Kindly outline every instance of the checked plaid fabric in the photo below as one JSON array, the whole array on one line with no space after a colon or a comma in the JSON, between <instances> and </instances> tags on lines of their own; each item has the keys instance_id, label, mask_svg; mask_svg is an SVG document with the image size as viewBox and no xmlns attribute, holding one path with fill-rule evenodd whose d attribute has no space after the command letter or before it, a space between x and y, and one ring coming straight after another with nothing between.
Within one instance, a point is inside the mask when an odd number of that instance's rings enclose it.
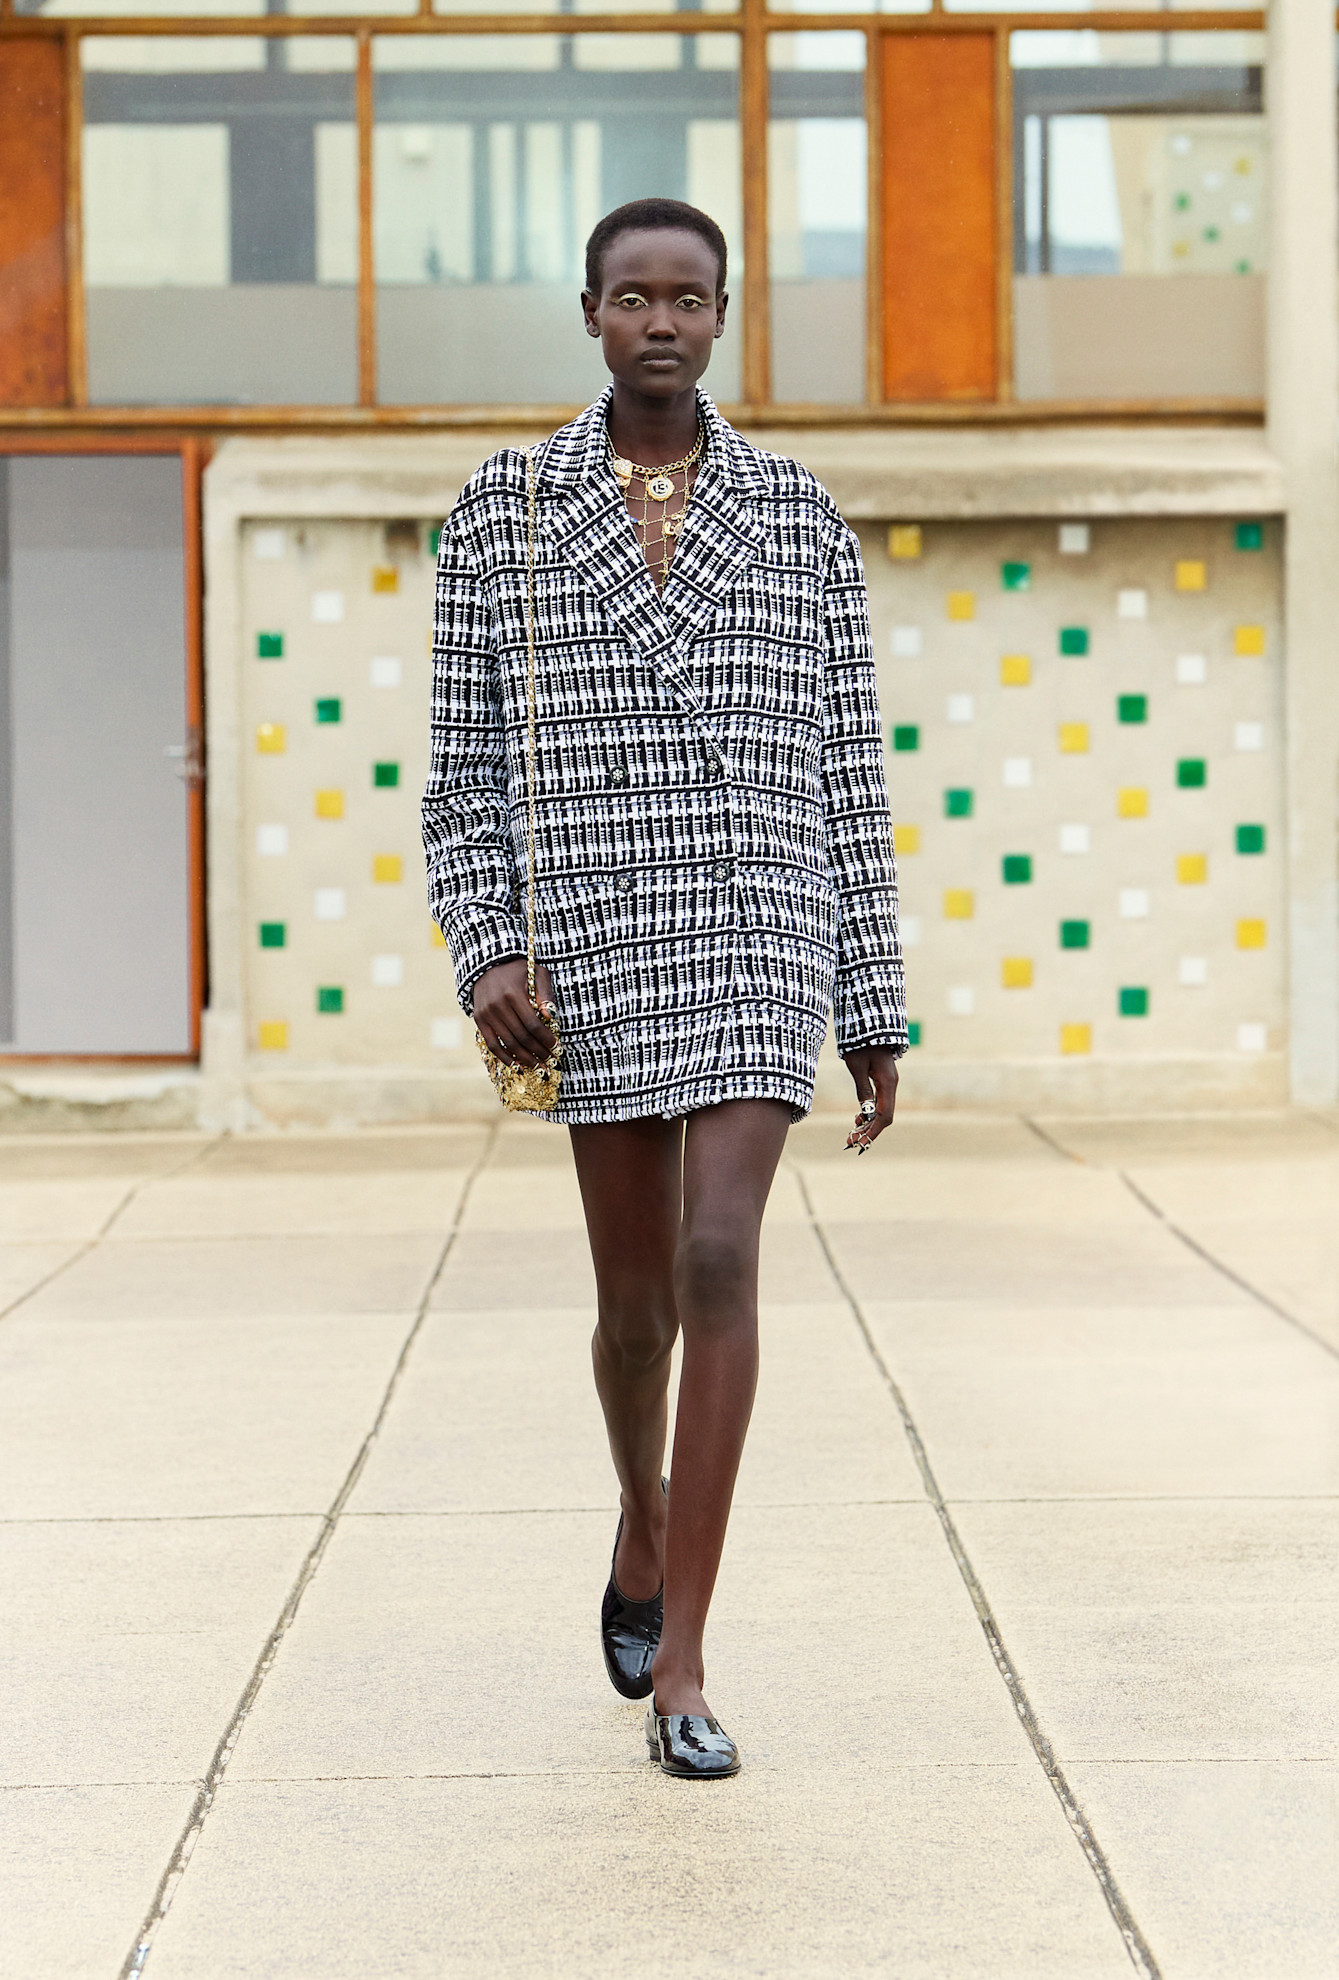
<instances>
[{"instance_id":1,"label":"checked plaid fabric","mask_svg":"<svg viewBox=\"0 0 1339 1980\"><path fill-rule=\"evenodd\" d=\"M817 1056L833 1010L839 1048L907 1045L893 850L864 580L857 541L822 486L797 462L750 447L700 394L708 442L663 598L657 593L606 457L606 394L538 448L535 566L537 681L537 950L552 972L564 1041L564 1079L555 1118L572 1124L680 1114L729 1098L779 1098L799 1117L812 1105ZM463 1008L483 971L524 951L526 474L523 452L505 448L467 482L440 538L430 772L422 809L431 905L450 946Z\"/></svg>"}]
</instances>

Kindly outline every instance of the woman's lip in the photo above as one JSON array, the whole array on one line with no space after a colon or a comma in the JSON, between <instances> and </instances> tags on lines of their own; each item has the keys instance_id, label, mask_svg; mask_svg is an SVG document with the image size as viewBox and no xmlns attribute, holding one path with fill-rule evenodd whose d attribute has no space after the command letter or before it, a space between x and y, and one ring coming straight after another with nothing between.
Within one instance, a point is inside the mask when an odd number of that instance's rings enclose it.
<instances>
[{"instance_id":1,"label":"woman's lip","mask_svg":"<svg viewBox=\"0 0 1339 1980\"><path fill-rule=\"evenodd\" d=\"M682 360L678 353L665 351L654 350L643 353L639 361L645 364L679 364Z\"/></svg>"}]
</instances>

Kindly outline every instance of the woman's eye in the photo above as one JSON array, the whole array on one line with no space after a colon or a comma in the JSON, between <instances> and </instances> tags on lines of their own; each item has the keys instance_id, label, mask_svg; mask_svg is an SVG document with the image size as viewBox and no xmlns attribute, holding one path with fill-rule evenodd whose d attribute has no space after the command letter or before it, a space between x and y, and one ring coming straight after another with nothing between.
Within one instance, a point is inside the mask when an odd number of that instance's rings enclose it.
<instances>
[{"instance_id":1,"label":"woman's eye","mask_svg":"<svg viewBox=\"0 0 1339 1980\"><path fill-rule=\"evenodd\" d=\"M639 308L645 306L643 297L633 295L628 295L620 298L620 306L627 308Z\"/></svg>"},{"instance_id":2,"label":"woman's eye","mask_svg":"<svg viewBox=\"0 0 1339 1980\"><path fill-rule=\"evenodd\" d=\"M701 298L690 295L680 298L680 306L693 310L701 309L704 306Z\"/></svg>"}]
</instances>

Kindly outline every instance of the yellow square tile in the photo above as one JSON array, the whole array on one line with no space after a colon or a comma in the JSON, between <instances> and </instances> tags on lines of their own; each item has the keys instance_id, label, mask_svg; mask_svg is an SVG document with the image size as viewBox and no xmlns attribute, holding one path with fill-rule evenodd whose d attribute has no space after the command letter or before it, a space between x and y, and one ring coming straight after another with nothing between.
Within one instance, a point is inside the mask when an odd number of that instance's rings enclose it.
<instances>
[{"instance_id":1,"label":"yellow square tile","mask_svg":"<svg viewBox=\"0 0 1339 1980\"><path fill-rule=\"evenodd\" d=\"M1000 680L1002 685L1012 687L1029 685L1031 681L1031 661L1028 655L1004 655L1000 661Z\"/></svg>"},{"instance_id":2,"label":"yellow square tile","mask_svg":"<svg viewBox=\"0 0 1339 1980\"><path fill-rule=\"evenodd\" d=\"M899 824L894 826L894 844L896 855L905 856L919 853L921 849L921 827L916 824Z\"/></svg>"},{"instance_id":3,"label":"yellow square tile","mask_svg":"<svg viewBox=\"0 0 1339 1980\"><path fill-rule=\"evenodd\" d=\"M1263 949L1266 945L1266 922L1262 919L1240 919L1236 925L1236 944L1239 949Z\"/></svg>"},{"instance_id":4,"label":"yellow square tile","mask_svg":"<svg viewBox=\"0 0 1339 1980\"><path fill-rule=\"evenodd\" d=\"M431 933L430 940L431 946L444 949L447 947L446 938L439 924L434 921L431 925Z\"/></svg>"},{"instance_id":5,"label":"yellow square tile","mask_svg":"<svg viewBox=\"0 0 1339 1980\"><path fill-rule=\"evenodd\" d=\"M256 729L256 748L259 753L283 753L286 749L286 730L284 724L263 723Z\"/></svg>"},{"instance_id":6,"label":"yellow square tile","mask_svg":"<svg viewBox=\"0 0 1339 1980\"><path fill-rule=\"evenodd\" d=\"M943 896L943 912L946 919L971 919L974 914L974 895L971 890L961 889L947 889Z\"/></svg>"},{"instance_id":7,"label":"yellow square tile","mask_svg":"<svg viewBox=\"0 0 1339 1980\"><path fill-rule=\"evenodd\" d=\"M372 571L371 585L374 593L396 593L399 589L399 569L394 566L375 566Z\"/></svg>"},{"instance_id":8,"label":"yellow square tile","mask_svg":"<svg viewBox=\"0 0 1339 1980\"><path fill-rule=\"evenodd\" d=\"M1030 988L1033 984L1033 963L1032 958L1012 957L1002 959L1001 968L1001 986L1007 989Z\"/></svg>"},{"instance_id":9,"label":"yellow square tile","mask_svg":"<svg viewBox=\"0 0 1339 1980\"><path fill-rule=\"evenodd\" d=\"M326 789L315 792L315 815L322 819L341 819L344 815L344 791Z\"/></svg>"},{"instance_id":10,"label":"yellow square tile","mask_svg":"<svg viewBox=\"0 0 1339 1980\"><path fill-rule=\"evenodd\" d=\"M1175 587L1178 591L1187 592L1204 591L1207 586L1207 564L1201 560L1178 560L1175 565L1174 578Z\"/></svg>"},{"instance_id":11,"label":"yellow square tile","mask_svg":"<svg viewBox=\"0 0 1339 1980\"><path fill-rule=\"evenodd\" d=\"M1234 630L1234 651L1236 655L1250 657L1263 655L1265 651L1265 627L1255 624L1238 624Z\"/></svg>"},{"instance_id":12,"label":"yellow square tile","mask_svg":"<svg viewBox=\"0 0 1339 1980\"><path fill-rule=\"evenodd\" d=\"M1060 1026L1060 1052L1065 1055L1082 1055L1090 1053L1092 1048L1092 1026L1087 1023L1065 1023Z\"/></svg>"},{"instance_id":13,"label":"yellow square tile","mask_svg":"<svg viewBox=\"0 0 1339 1980\"><path fill-rule=\"evenodd\" d=\"M1059 725L1058 737L1060 753L1087 753L1089 749L1089 727L1086 723L1068 722Z\"/></svg>"},{"instance_id":14,"label":"yellow square tile","mask_svg":"<svg viewBox=\"0 0 1339 1980\"><path fill-rule=\"evenodd\" d=\"M373 856L373 881L380 884L399 884L403 878L403 861L401 855L389 854L379 854Z\"/></svg>"},{"instance_id":15,"label":"yellow square tile","mask_svg":"<svg viewBox=\"0 0 1339 1980\"><path fill-rule=\"evenodd\" d=\"M947 615L950 621L969 621L975 618L975 594L970 591L954 591L947 594L946 605Z\"/></svg>"},{"instance_id":16,"label":"yellow square tile","mask_svg":"<svg viewBox=\"0 0 1339 1980\"><path fill-rule=\"evenodd\" d=\"M287 1049L289 1040L289 1027L286 1021L260 1021L258 1029L259 1046L261 1050L274 1051L282 1051Z\"/></svg>"},{"instance_id":17,"label":"yellow square tile","mask_svg":"<svg viewBox=\"0 0 1339 1980\"><path fill-rule=\"evenodd\" d=\"M1121 818L1142 818L1147 816L1149 811L1149 796L1147 788L1137 787L1123 787L1118 789L1116 805L1117 816Z\"/></svg>"},{"instance_id":18,"label":"yellow square tile","mask_svg":"<svg viewBox=\"0 0 1339 1980\"><path fill-rule=\"evenodd\" d=\"M1189 853L1178 856L1176 862L1176 877L1179 884L1190 885L1207 883L1208 865L1207 855L1200 853Z\"/></svg>"},{"instance_id":19,"label":"yellow square tile","mask_svg":"<svg viewBox=\"0 0 1339 1980\"><path fill-rule=\"evenodd\" d=\"M888 530L887 547L890 560L916 560L922 555L922 531L920 525L892 525Z\"/></svg>"}]
</instances>

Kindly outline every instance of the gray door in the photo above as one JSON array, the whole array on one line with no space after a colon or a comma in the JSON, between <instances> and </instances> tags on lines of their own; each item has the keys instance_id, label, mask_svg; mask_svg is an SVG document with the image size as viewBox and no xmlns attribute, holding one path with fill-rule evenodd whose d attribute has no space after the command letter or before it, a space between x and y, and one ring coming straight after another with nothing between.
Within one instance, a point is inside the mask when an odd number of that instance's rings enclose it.
<instances>
[{"instance_id":1,"label":"gray door","mask_svg":"<svg viewBox=\"0 0 1339 1980\"><path fill-rule=\"evenodd\" d=\"M40 1054L180 1054L190 1050L190 886L187 789L182 777L187 720L181 464L178 456L87 456L0 458L0 1050Z\"/></svg>"}]
</instances>

